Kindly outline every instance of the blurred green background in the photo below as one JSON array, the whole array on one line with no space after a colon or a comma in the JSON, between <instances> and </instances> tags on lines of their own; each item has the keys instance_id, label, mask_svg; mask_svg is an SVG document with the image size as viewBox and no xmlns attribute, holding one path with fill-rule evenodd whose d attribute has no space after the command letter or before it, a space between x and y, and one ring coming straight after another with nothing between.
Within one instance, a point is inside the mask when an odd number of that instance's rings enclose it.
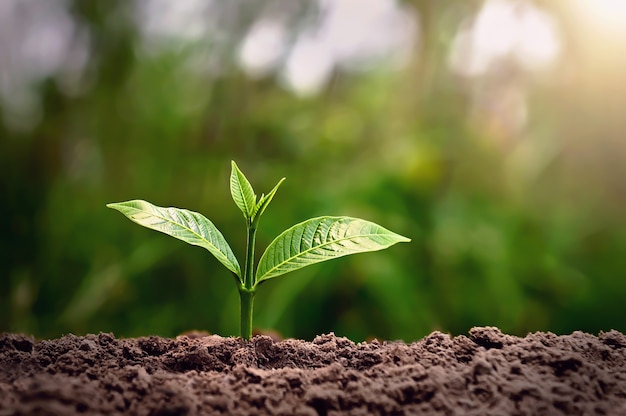
<instances>
[{"instance_id":1,"label":"blurred green background","mask_svg":"<svg viewBox=\"0 0 626 416\"><path fill-rule=\"evenodd\" d=\"M562 333L626 328L626 8L622 0L507 1L382 0L308 1L135 0L131 1L3 0L0 6L0 166L0 331L28 332L42 338L111 330L118 336L175 335L192 328L230 336L238 334L238 296L228 272L208 252L138 226L105 207L105 203L140 198L162 206L178 206L203 213L219 227L242 262L245 251L245 223L229 195L230 159L236 160L259 194L270 190L281 177L288 177L260 223L257 255L283 229L316 215L351 215L371 220L414 240L382 252L362 254L310 267L265 284L256 296L255 326L306 339L331 331L358 341L370 338L416 340L436 329L460 334L477 325L492 325L514 335L542 329Z\"/></svg>"}]
</instances>

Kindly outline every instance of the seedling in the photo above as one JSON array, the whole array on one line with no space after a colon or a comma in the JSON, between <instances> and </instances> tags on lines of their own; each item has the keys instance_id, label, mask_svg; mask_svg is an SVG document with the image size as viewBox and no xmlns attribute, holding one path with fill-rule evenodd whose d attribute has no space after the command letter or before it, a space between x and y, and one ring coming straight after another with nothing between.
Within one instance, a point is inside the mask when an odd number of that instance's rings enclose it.
<instances>
[{"instance_id":1,"label":"seedling","mask_svg":"<svg viewBox=\"0 0 626 416\"><path fill-rule=\"evenodd\" d=\"M351 254L381 250L400 242L407 242L411 240L392 232L374 223L361 219L343 216L324 216L310 219L295 225L282 233L269 244L254 271L255 238L260 218L276 193L284 178L267 194L257 198L250 183L233 160L230 181L230 189L233 200L242 212L247 224L247 253L243 272L232 250L221 233L210 220L198 213L184 209L159 207L143 200L133 200L125 202L106 204L110 208L116 209L137 224L164 233L193 245L205 248L219 260L233 275L240 297L240 334L246 340L252 337L253 300L258 286L268 280L313 264Z\"/></svg>"}]
</instances>

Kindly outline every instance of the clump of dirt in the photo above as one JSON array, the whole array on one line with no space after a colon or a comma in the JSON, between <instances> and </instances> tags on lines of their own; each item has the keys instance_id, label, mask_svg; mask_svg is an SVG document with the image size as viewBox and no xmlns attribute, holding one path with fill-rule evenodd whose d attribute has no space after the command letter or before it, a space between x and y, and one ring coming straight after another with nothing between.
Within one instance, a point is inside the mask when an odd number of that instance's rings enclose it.
<instances>
[{"instance_id":1,"label":"clump of dirt","mask_svg":"<svg viewBox=\"0 0 626 416\"><path fill-rule=\"evenodd\" d=\"M329 415L338 414L364 415L377 414L402 415L419 414L464 415L586 415L593 414L626 415L626 337L618 331L602 332L597 336L579 332L564 336L538 332L522 338L502 334L496 327L472 328L468 336L452 337L438 331L415 343L373 341L357 344L333 334L317 336L312 342L296 340L278 341L267 336L255 336L251 341L198 334L168 339L154 336L134 339L117 339L109 333L80 337L69 334L59 339L36 341L31 337L18 334L0 334L0 415L192 415L219 414Z\"/></svg>"}]
</instances>

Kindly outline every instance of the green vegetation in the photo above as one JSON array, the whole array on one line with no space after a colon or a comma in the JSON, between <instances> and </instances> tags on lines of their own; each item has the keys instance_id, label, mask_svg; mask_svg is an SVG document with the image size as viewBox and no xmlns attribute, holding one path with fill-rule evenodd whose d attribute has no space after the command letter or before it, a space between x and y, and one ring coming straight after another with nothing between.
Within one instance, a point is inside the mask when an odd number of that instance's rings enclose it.
<instances>
[{"instance_id":1,"label":"green vegetation","mask_svg":"<svg viewBox=\"0 0 626 416\"><path fill-rule=\"evenodd\" d=\"M219 226L245 269L246 231L229 195L230 160L235 160L258 190L271 190L279 178L289 175L261 222L256 245L264 248L289 225L328 213L366 218L413 239L379 255L352 256L302 269L290 278L267 282L255 297L254 326L305 340L331 331L359 342L368 338L416 340L436 329L460 335L476 325L492 325L516 336L539 330L563 333L616 329L626 333L626 116L626 38L601 19L596 27L587 23L595 14L574 12L571 7L593 7L605 2L552 2L384 0L368 2L402 8L415 17L412 44L396 59L383 53L376 62L362 62L360 52L340 43L307 48L309 41L325 41L324 28L358 45L379 47L385 34L400 36L404 25L392 19L393 28L354 30L361 13L332 19L326 8L357 7L369 18L389 7L366 8L359 2L290 2L286 9L267 2L117 0L15 1L2 2L0 57L0 100L0 331L25 332L43 338L103 331L126 337L154 334L171 337L195 328L225 335L239 334L238 294L218 259L127 223L103 207L107 202L141 198L156 203L196 208ZM533 60L545 50L522 45L507 22L506 39L497 36L501 14L479 15L489 5L522 24L523 33L548 47L533 22L551 20L560 40L550 67L538 70ZM266 34L285 35L274 61L251 75L242 64L240 51L271 52ZM294 94L287 75L310 73L327 68L327 80L314 94ZM329 67L336 54L354 60ZM491 22L496 29L473 31L474 25ZM260 33L259 43L245 47L252 32ZM539 21L528 14L528 7L542 9ZM477 41L496 42L483 51ZM518 50L504 52L505 44Z\"/></svg>"},{"instance_id":2,"label":"green vegetation","mask_svg":"<svg viewBox=\"0 0 626 416\"><path fill-rule=\"evenodd\" d=\"M106 204L111 208L118 210L134 222L148 228L156 230L191 244L205 248L219 260L234 276L240 298L240 334L245 340L252 337L252 322L254 297L258 286L268 280L313 264L352 254L381 250L400 242L406 242L410 240L371 222L356 218L326 216L309 219L290 228L279 235L266 249L259 262L258 267L254 273L254 257L256 234L261 216L275 195L284 178L267 194L258 198L248 180L233 160L230 181L231 196L243 214L247 225L247 247L245 267L243 273L237 259L222 234L211 221L198 213L178 208L162 208L142 200Z\"/></svg>"}]
</instances>

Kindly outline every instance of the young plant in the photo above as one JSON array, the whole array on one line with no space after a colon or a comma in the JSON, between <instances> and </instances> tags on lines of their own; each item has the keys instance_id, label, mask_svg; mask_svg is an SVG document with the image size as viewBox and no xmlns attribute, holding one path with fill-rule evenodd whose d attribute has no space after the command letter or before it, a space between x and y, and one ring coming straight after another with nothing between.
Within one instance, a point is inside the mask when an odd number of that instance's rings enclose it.
<instances>
[{"instance_id":1,"label":"young plant","mask_svg":"<svg viewBox=\"0 0 626 416\"><path fill-rule=\"evenodd\" d=\"M351 254L381 250L400 242L407 242L411 240L392 232L374 223L360 219L342 216L324 216L310 219L295 225L282 233L267 247L254 271L255 238L260 218L276 193L284 178L267 194L257 198L250 183L233 160L230 181L230 189L233 200L242 212L247 224L247 251L243 271L230 247L221 233L210 220L198 213L184 209L158 207L146 201L138 200L107 204L107 207L117 210L136 223L206 249L218 259L233 275L240 297L240 334L246 340L252 337L252 325L253 301L258 286L265 281L313 264Z\"/></svg>"}]
</instances>

